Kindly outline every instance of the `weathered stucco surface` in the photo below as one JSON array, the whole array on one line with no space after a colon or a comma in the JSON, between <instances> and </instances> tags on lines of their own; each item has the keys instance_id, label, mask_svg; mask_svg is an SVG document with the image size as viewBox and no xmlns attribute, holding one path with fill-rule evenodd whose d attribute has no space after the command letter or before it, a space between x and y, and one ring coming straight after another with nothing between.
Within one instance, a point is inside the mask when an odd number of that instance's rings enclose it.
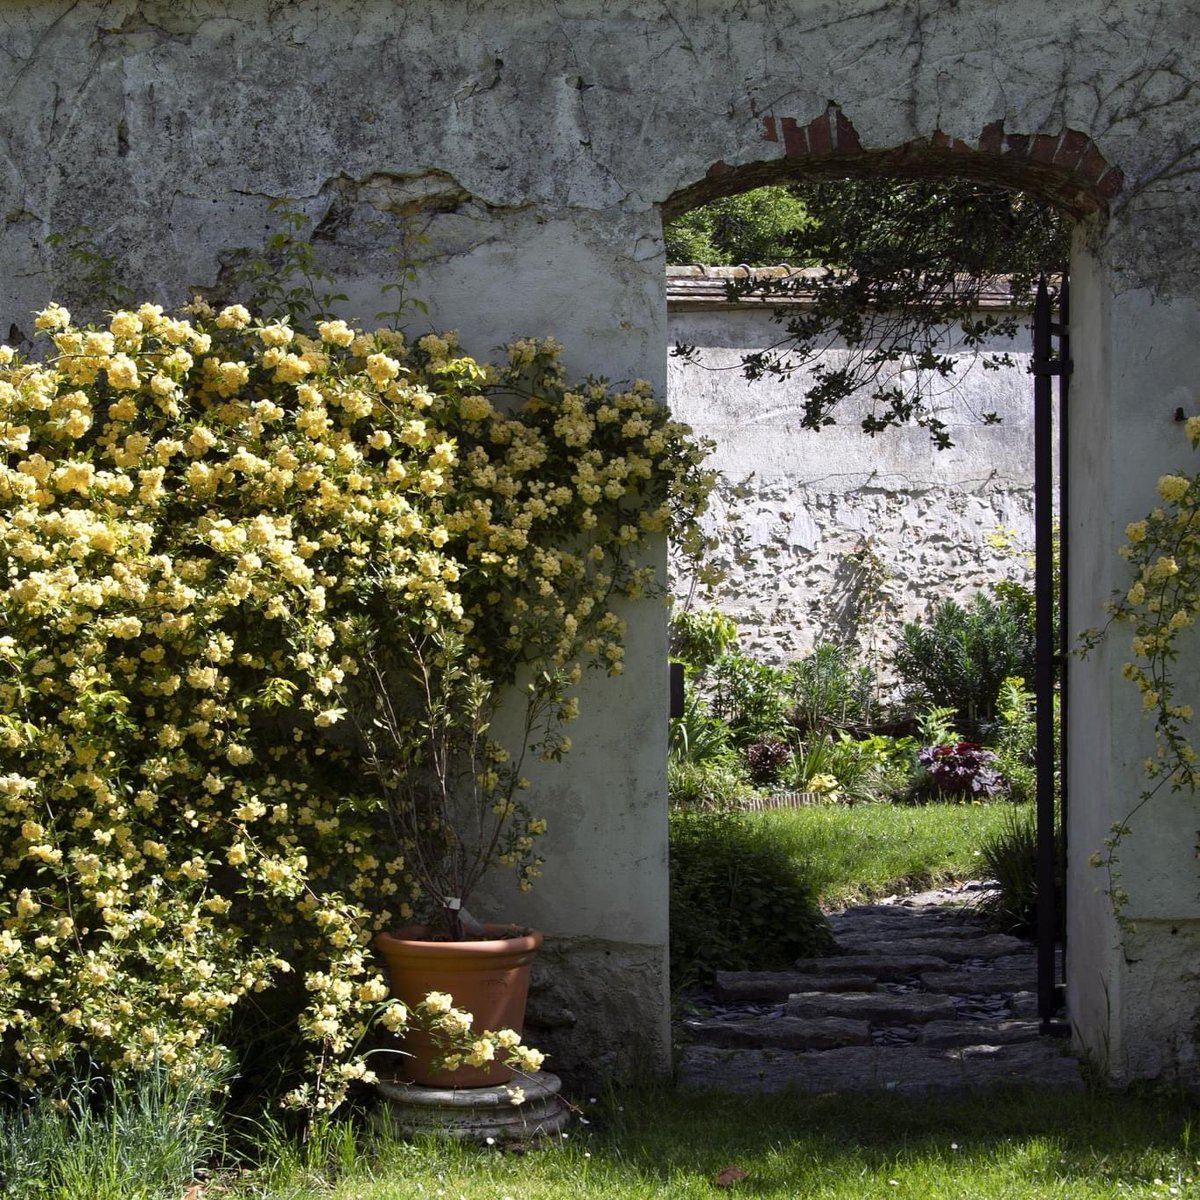
<instances>
[{"instance_id":1,"label":"weathered stucco surface","mask_svg":"<svg viewBox=\"0 0 1200 1200\"><path fill-rule=\"evenodd\" d=\"M0 0L3 112L0 122L0 330L19 338L68 264L46 235L90 225L140 294L172 302L192 287L218 288L229 247L262 241L270 199L287 196L314 218L319 248L351 294L349 308L369 317L401 214L419 214L430 238L420 287L434 323L459 327L473 348L529 331L560 336L576 369L665 382L666 340L660 209L798 171L953 170L1041 189L1089 220L1076 249L1076 403L1085 414L1072 455L1072 619L1076 627L1098 623L1101 599L1122 577L1112 549L1125 523L1149 506L1157 473L1187 460L1171 418L1175 404L1193 405L1200 362L1197 146L1200 11L1193 0L1084 0L1066 7L1037 0L791 0L472 3L466 0ZM663 716L666 704L662 615L647 608L636 618L630 682L589 688L590 711L557 793L588 825L561 820L548 852L561 861L562 888L547 879L530 912L560 937L602 936L632 964L620 1015L596 1005L585 1020L612 1045L633 1029L642 1062L666 1061ZM1146 829L1191 846L1195 808L1146 810L1134 831L1125 876L1133 915L1153 898L1141 959L1122 953L1120 931L1080 861L1139 792L1140 716L1124 696L1119 651L1109 648L1071 670L1079 698L1071 716L1074 775L1070 998L1081 1041L1116 1070L1194 1074L1194 982L1165 967L1148 987L1143 962L1171 963L1165 910L1182 922L1199 916L1194 862L1177 863L1164 883ZM589 995L565 957L560 976L564 997ZM1143 1056L1140 1030L1156 1030L1161 1057Z\"/></svg>"},{"instance_id":2,"label":"weathered stucco surface","mask_svg":"<svg viewBox=\"0 0 1200 1200\"><path fill-rule=\"evenodd\" d=\"M691 287L699 268L668 268L668 339L697 349L695 356L673 356L668 363L668 401L674 414L717 445L711 461L744 494L715 505L706 529L721 542L713 557L728 573L713 596L694 599L700 605L714 604L737 620L741 649L778 663L804 656L822 639L858 645L877 672L890 679L890 658L902 621L918 619L935 603L952 597L962 602L1005 577L1032 584L1033 506L1032 388L1028 332L990 344L992 354L1010 353L1013 363L990 370L961 342L944 344L959 366L934 402L955 445L940 452L919 428L890 429L869 439L860 430L864 404L846 404L837 425L816 431L799 426L811 371L748 382L740 368L744 356L773 346L783 332L769 305L733 306L712 298L697 300ZM688 597L691 582L686 573L671 571L672 592ZM849 357L841 344L822 352L821 362L835 366ZM730 271L716 267L705 274L715 282ZM984 412L996 413L1000 424L982 424Z\"/></svg>"}]
</instances>

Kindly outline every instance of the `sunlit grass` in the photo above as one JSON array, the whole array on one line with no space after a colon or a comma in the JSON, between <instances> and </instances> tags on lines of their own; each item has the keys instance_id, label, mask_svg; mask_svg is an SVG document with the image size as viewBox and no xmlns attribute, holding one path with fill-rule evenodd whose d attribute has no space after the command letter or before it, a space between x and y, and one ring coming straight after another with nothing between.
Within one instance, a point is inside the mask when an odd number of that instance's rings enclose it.
<instances>
[{"instance_id":1,"label":"sunlit grass","mask_svg":"<svg viewBox=\"0 0 1200 1200\"><path fill-rule=\"evenodd\" d=\"M277 1175L270 1190L235 1190L234 1194L345 1200L403 1200L414 1197L454 1200L540 1200L564 1196L596 1200L710 1197L716 1194L823 1200L985 1200L1200 1196L1200 1164L1191 1134L1195 1113L1186 1103L1100 1094L1046 1098L1018 1096L924 1104L887 1096L833 1099L780 1097L764 1100L724 1097L683 1097L659 1090L583 1105L589 1124L574 1124L565 1140L519 1153L486 1146L463 1146L431 1139L412 1144L366 1138L358 1163L339 1179L288 1181ZM713 1181L728 1166L746 1173L725 1189Z\"/></svg>"},{"instance_id":2,"label":"sunlit grass","mask_svg":"<svg viewBox=\"0 0 1200 1200\"><path fill-rule=\"evenodd\" d=\"M820 805L770 810L755 815L797 862L803 864L803 874L826 905L839 905L957 879L978 877L981 871L979 848L986 837L1002 828L1008 815L1023 806L994 802L983 804L935 804L908 806L886 804Z\"/></svg>"}]
</instances>

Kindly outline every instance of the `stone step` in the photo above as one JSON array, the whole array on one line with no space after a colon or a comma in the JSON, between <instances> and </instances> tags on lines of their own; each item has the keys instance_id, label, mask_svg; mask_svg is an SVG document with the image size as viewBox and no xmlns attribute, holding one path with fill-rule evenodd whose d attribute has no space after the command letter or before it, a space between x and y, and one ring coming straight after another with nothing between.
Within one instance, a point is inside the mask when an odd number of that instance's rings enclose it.
<instances>
[{"instance_id":1,"label":"stone step","mask_svg":"<svg viewBox=\"0 0 1200 1200\"><path fill-rule=\"evenodd\" d=\"M908 927L888 926L883 927L855 924L833 928L834 939L841 945L852 946L868 943L874 945L887 943L891 941L918 938L925 940L949 940L984 939L995 932L986 926L955 922L932 927L925 923L914 923Z\"/></svg>"},{"instance_id":2,"label":"stone step","mask_svg":"<svg viewBox=\"0 0 1200 1200\"><path fill-rule=\"evenodd\" d=\"M918 976L923 972L945 969L948 965L947 960L933 955L914 955L900 956L887 954L871 955L852 954L829 957L799 959L793 965L794 972L831 975L836 972L870 975L882 981L892 981ZM792 991L827 990L823 988L797 987Z\"/></svg>"},{"instance_id":3,"label":"stone step","mask_svg":"<svg viewBox=\"0 0 1200 1200\"><path fill-rule=\"evenodd\" d=\"M1000 934L989 934L975 937L919 937L847 944L843 938L838 941L856 956L865 956L873 952L892 956L931 955L953 962L975 959L994 959L1017 954L1028 950L1028 943L1010 935Z\"/></svg>"},{"instance_id":4,"label":"stone step","mask_svg":"<svg viewBox=\"0 0 1200 1200\"><path fill-rule=\"evenodd\" d=\"M1015 1020L930 1022L921 1028L918 1040L920 1044L932 1047L961 1047L986 1044L996 1046L1036 1040L1039 1036L1039 1022L1035 1020Z\"/></svg>"},{"instance_id":5,"label":"stone step","mask_svg":"<svg viewBox=\"0 0 1200 1200\"><path fill-rule=\"evenodd\" d=\"M930 992L963 995L1010 993L1037 990L1037 974L1035 965L1021 970L1001 970L982 968L922 972L920 978L922 986Z\"/></svg>"},{"instance_id":6,"label":"stone step","mask_svg":"<svg viewBox=\"0 0 1200 1200\"><path fill-rule=\"evenodd\" d=\"M910 993L896 995L885 993L833 993L807 992L793 995L788 999L785 1012L788 1016L812 1019L833 1017L867 1021L876 1026L921 1024L933 1020L953 1020L957 1012L949 996Z\"/></svg>"},{"instance_id":7,"label":"stone step","mask_svg":"<svg viewBox=\"0 0 1200 1200\"><path fill-rule=\"evenodd\" d=\"M875 990L878 980L878 976L860 971L837 971L833 964L838 960L824 960L829 973L823 975L794 971L772 972L717 972L713 991L720 1001L785 1000L796 992L863 992Z\"/></svg>"},{"instance_id":8,"label":"stone step","mask_svg":"<svg viewBox=\"0 0 1200 1200\"><path fill-rule=\"evenodd\" d=\"M1065 1091L1082 1091L1083 1082L1077 1061L1062 1054L1062 1044L1049 1039L1003 1046L979 1045L959 1048L858 1046L811 1052L780 1049L725 1049L697 1044L684 1049L675 1078L681 1090L771 1095L790 1090L812 1093L882 1091L907 1096L941 1095L1016 1086Z\"/></svg>"},{"instance_id":9,"label":"stone step","mask_svg":"<svg viewBox=\"0 0 1200 1200\"><path fill-rule=\"evenodd\" d=\"M774 1047L802 1050L824 1050L846 1046L871 1044L871 1031L868 1021L841 1018L805 1019L783 1016L779 1017L742 1017L724 1020L704 1019L687 1019L682 1024L682 1029L694 1042L710 1046L755 1048Z\"/></svg>"}]
</instances>

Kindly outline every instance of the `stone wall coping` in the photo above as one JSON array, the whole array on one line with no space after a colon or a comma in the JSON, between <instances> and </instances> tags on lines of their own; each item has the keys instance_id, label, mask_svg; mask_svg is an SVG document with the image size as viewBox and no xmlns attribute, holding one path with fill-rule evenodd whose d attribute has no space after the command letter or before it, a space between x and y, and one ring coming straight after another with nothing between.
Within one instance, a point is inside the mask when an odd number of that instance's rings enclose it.
<instances>
[{"instance_id":1,"label":"stone wall coping","mask_svg":"<svg viewBox=\"0 0 1200 1200\"><path fill-rule=\"evenodd\" d=\"M692 265L667 265L666 270L668 311L735 310L749 306L772 308L805 308L812 303L802 290L787 296L772 295L750 296L735 300L729 298L726 287L729 282L749 278L766 280L783 279L800 281L817 279L826 274L825 268L798 268L785 264L766 266L732 266ZM1028 311L1032 309L1032 298L1013 297L1010 277L1002 276L988 281L980 293L978 309Z\"/></svg>"}]
</instances>

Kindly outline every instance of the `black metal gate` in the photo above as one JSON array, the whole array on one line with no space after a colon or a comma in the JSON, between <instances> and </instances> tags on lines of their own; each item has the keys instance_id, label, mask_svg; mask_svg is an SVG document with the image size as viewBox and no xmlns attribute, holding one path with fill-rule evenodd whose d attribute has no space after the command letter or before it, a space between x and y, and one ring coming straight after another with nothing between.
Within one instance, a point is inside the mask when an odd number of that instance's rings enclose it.
<instances>
[{"instance_id":1,"label":"black metal gate","mask_svg":"<svg viewBox=\"0 0 1200 1200\"><path fill-rule=\"evenodd\" d=\"M1036 767L1038 1013L1043 1033L1066 1033L1070 1029L1059 1017L1065 995L1056 948L1062 946L1061 970L1065 972L1065 886L1067 787L1066 758L1067 705L1067 543L1065 532L1059 538L1059 564L1055 572L1055 498L1057 485L1059 527L1067 530L1068 395L1071 366L1069 346L1069 285L1065 273L1054 295L1044 276L1038 283L1033 318L1033 356L1030 370L1034 376L1035 478ZM1058 694L1060 735L1056 746L1054 712L1056 689ZM1058 454L1057 473L1053 443L1057 408ZM1058 379L1056 407L1052 378Z\"/></svg>"}]
</instances>

